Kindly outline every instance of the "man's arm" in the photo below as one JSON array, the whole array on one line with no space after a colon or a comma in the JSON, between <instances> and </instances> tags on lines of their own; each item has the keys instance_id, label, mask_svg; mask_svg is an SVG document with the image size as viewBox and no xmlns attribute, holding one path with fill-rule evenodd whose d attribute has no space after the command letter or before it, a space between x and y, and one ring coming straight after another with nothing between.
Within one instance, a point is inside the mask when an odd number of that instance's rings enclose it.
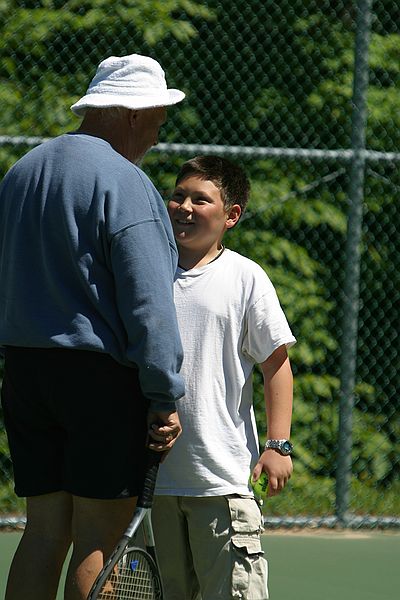
<instances>
[{"instance_id":1,"label":"man's arm","mask_svg":"<svg viewBox=\"0 0 400 600\"><path fill-rule=\"evenodd\" d=\"M184 382L179 372L181 366L183 354L179 332L173 294L173 269L171 249L163 224L159 221L148 221L125 229L113 238L112 251L113 270L118 307L127 335L126 357L138 368L140 385L143 393L150 401L150 410L154 412L172 412L176 410L175 401L184 395Z\"/></svg>"},{"instance_id":2,"label":"man's arm","mask_svg":"<svg viewBox=\"0 0 400 600\"><path fill-rule=\"evenodd\" d=\"M267 439L290 439L290 434L293 398L293 378L289 360L287 353L286 346L282 345L272 353L268 359L260 364L264 379L264 394L266 410L267 428ZM290 477L293 469L291 457L281 455L277 450L267 449L261 455L253 471L253 479L258 479L262 470L268 474L269 482L268 496L275 496L284 488Z\"/></svg>"}]
</instances>

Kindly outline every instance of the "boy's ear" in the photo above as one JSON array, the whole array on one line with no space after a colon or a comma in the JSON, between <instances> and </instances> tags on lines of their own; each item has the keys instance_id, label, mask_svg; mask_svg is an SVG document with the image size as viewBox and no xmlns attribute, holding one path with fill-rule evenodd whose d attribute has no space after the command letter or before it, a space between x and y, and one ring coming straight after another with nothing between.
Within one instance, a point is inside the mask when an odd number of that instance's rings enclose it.
<instances>
[{"instance_id":1,"label":"boy's ear","mask_svg":"<svg viewBox=\"0 0 400 600\"><path fill-rule=\"evenodd\" d=\"M241 215L241 209L240 205L236 204L234 204L229 210L227 213L226 226L227 230L235 226L239 219Z\"/></svg>"}]
</instances>

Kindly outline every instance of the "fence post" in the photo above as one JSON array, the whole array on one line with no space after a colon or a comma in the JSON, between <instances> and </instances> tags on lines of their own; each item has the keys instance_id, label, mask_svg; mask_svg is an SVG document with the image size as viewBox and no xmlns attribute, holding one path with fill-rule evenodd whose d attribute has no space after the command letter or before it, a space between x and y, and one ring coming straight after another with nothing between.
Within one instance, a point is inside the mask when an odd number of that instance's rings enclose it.
<instances>
[{"instance_id":1,"label":"fence post","mask_svg":"<svg viewBox=\"0 0 400 600\"><path fill-rule=\"evenodd\" d=\"M356 29L352 116L352 156L348 194L349 201L347 227L345 276L342 307L343 313L341 347L338 447L336 477L336 515L339 523L346 526L349 506L352 469L352 422L354 402L354 392L357 357L357 346L359 299L359 288L364 188L365 164L365 132L367 116L366 99L368 84L368 55L371 19L372 0L357 0L357 20Z\"/></svg>"}]
</instances>

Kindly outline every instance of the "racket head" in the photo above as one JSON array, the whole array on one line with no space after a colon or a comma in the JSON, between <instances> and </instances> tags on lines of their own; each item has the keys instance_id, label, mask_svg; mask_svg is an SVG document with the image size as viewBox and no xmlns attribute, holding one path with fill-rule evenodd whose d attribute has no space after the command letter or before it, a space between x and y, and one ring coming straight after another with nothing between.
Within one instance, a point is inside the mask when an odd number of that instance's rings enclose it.
<instances>
[{"instance_id":1,"label":"racket head","mask_svg":"<svg viewBox=\"0 0 400 600\"><path fill-rule=\"evenodd\" d=\"M139 552L146 554L151 562L158 584L154 583L154 593L159 595L137 596L133 587L130 591L131 595L125 595L129 592L121 591L114 591L112 586L113 574L122 564L121 562L129 551L129 543L132 550L132 543L139 526L147 514L151 509L158 469L161 457L160 453L147 448L145 474L142 489L139 495L133 517L126 530L122 538L105 564L95 581L89 593L87 600L93 600L106 598L110 600L143 598L142 600L146 598L150 600L162 598L161 584L160 579L155 561L155 550L153 557L139 548L134 548ZM150 594L150 587L146 593Z\"/></svg>"},{"instance_id":2,"label":"racket head","mask_svg":"<svg viewBox=\"0 0 400 600\"><path fill-rule=\"evenodd\" d=\"M162 600L162 587L160 578L156 564L152 557L145 551L141 548L131 546L127 546L110 573L106 574L102 579L98 581L97 593L91 597L100 600Z\"/></svg>"}]
</instances>

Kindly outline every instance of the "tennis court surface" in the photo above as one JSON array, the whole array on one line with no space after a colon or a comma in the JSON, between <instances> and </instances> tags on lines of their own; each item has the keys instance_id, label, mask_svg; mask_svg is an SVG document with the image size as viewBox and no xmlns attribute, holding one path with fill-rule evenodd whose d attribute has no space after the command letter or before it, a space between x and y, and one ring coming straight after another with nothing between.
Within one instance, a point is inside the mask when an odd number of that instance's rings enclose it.
<instances>
[{"instance_id":1,"label":"tennis court surface","mask_svg":"<svg viewBox=\"0 0 400 600\"><path fill-rule=\"evenodd\" d=\"M400 548L400 532L342 532L318 530L314 532L270 532L263 536L263 547L269 560L270 572L270 600L394 600L400 588L400 570L399 566ZM11 559L21 534L16 532L0 532L0 599L4 599L6 576ZM57 600L62 600L62 592L58 593Z\"/></svg>"}]
</instances>

